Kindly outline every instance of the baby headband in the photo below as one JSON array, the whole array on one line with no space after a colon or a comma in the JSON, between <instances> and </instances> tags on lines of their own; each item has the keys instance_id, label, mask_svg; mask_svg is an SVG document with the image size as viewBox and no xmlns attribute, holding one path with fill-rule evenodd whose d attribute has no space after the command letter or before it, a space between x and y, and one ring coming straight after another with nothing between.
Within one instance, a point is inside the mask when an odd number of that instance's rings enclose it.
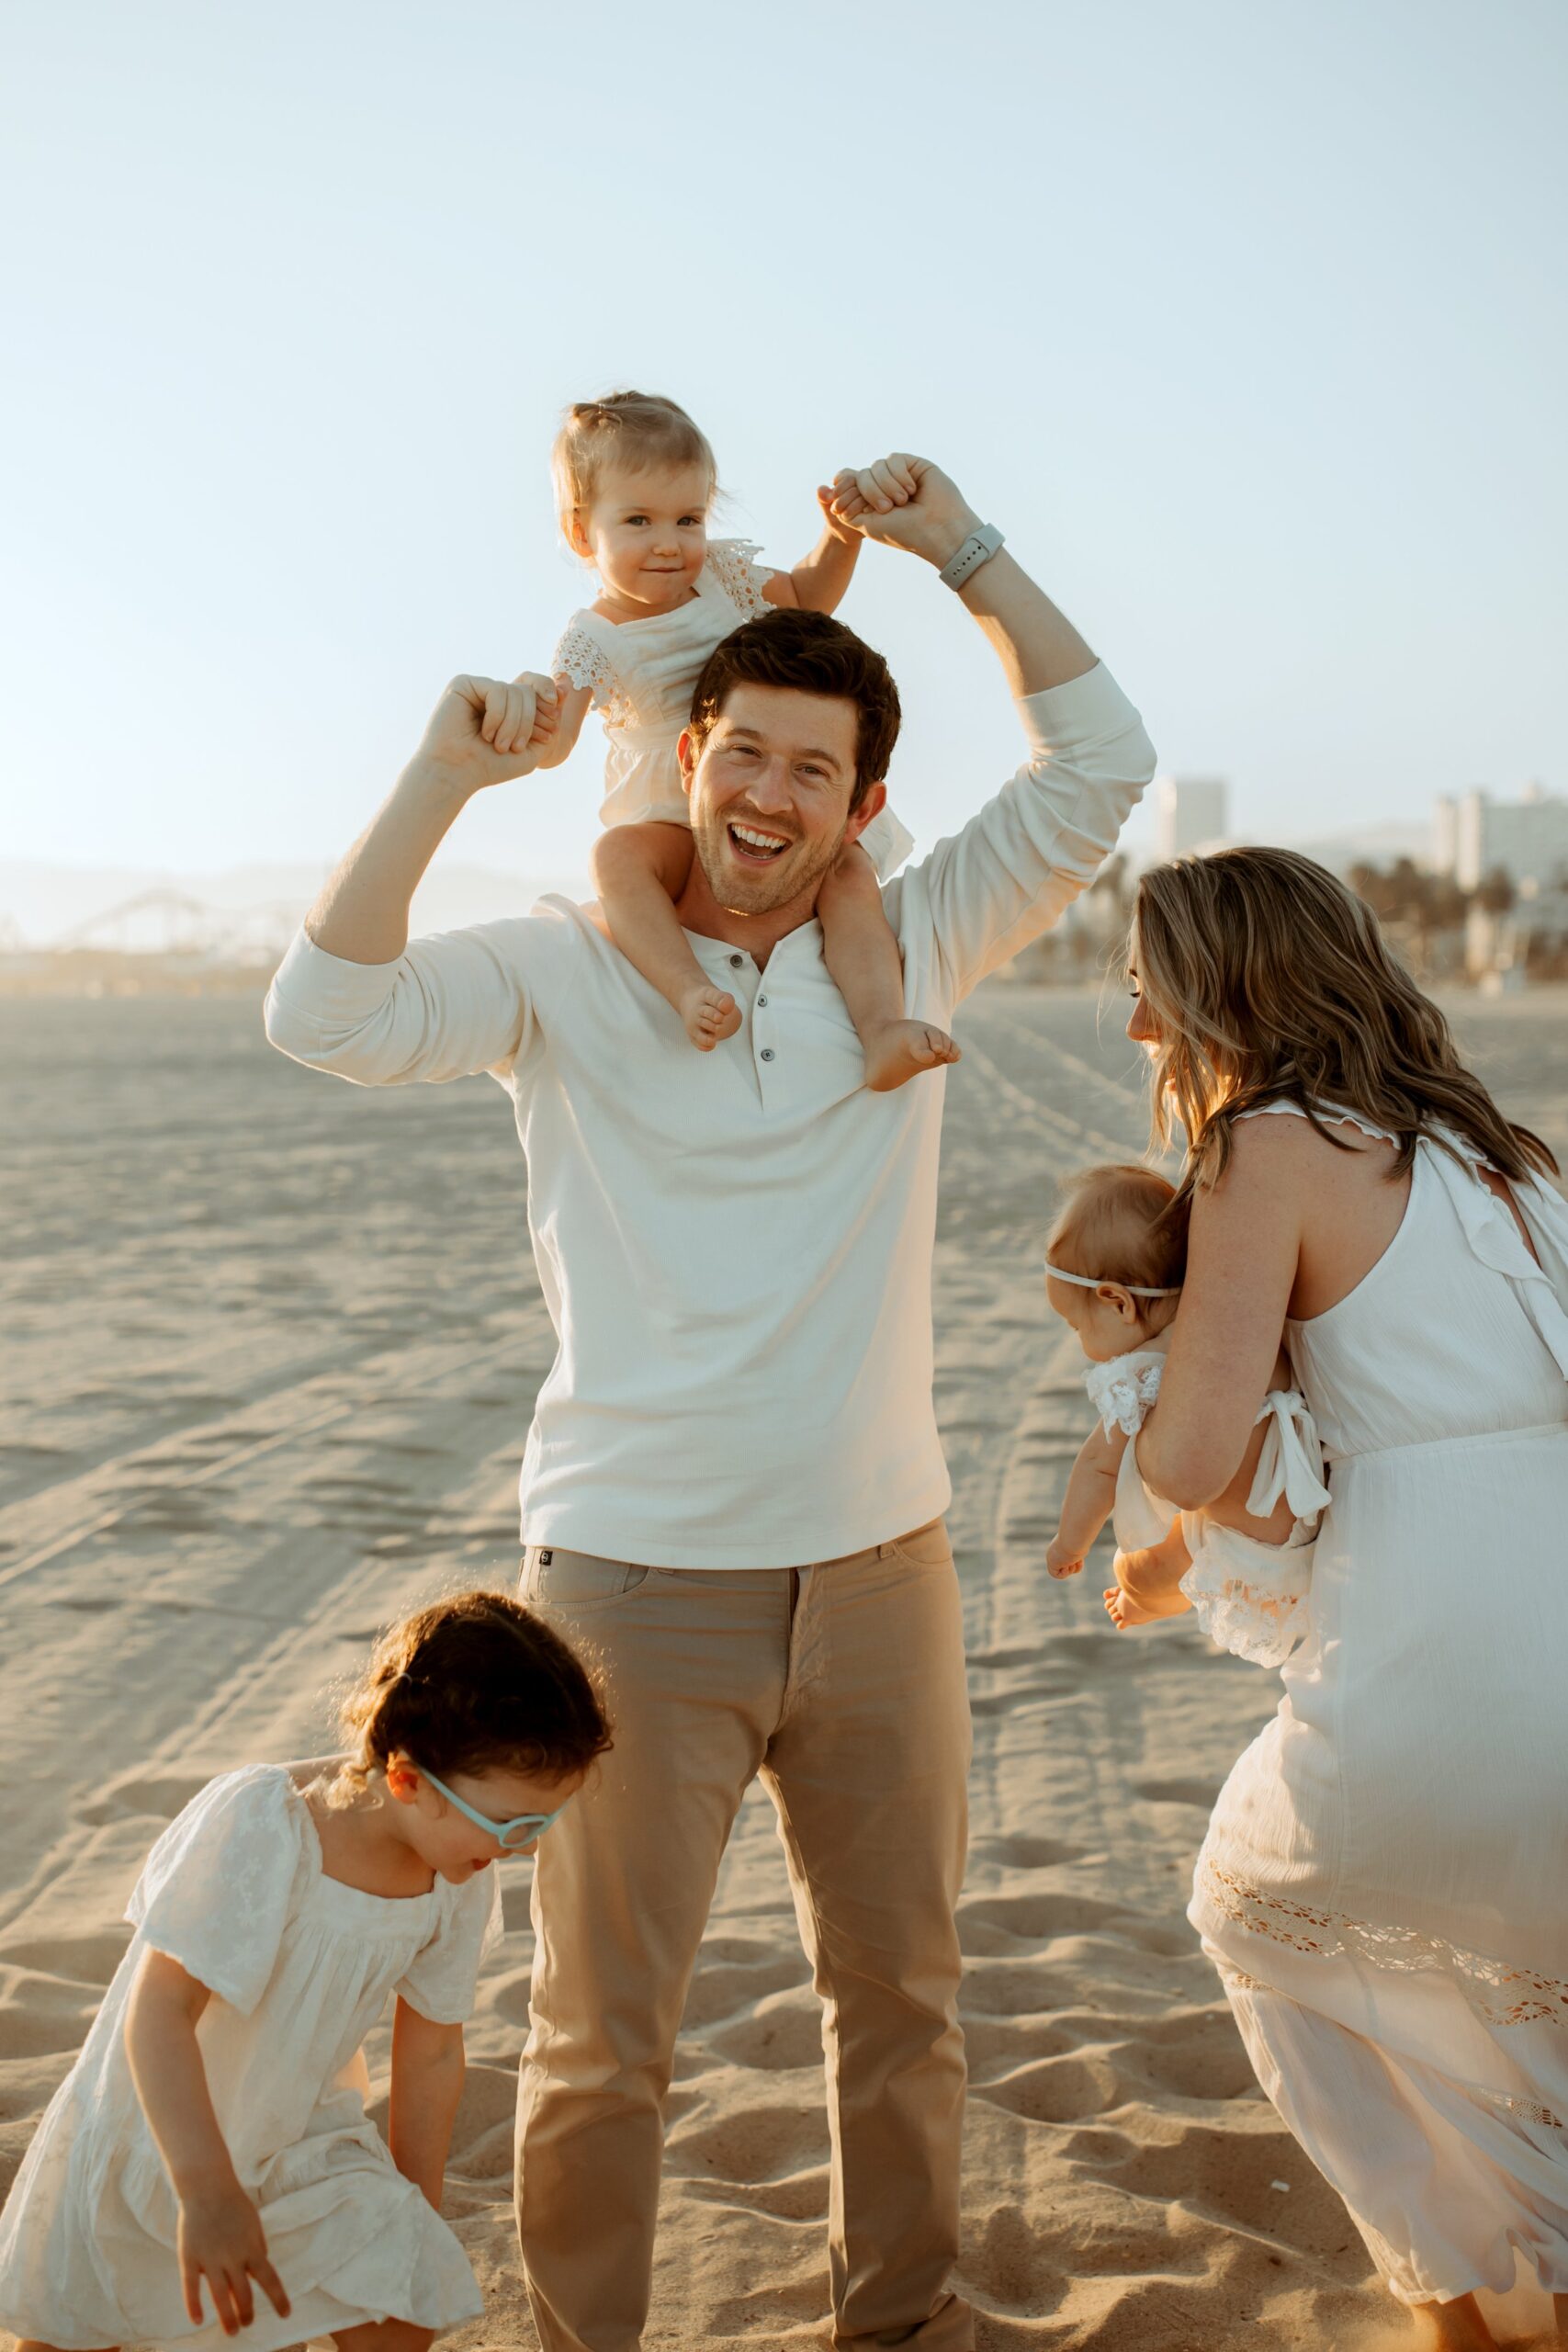
<instances>
[{"instance_id":1,"label":"baby headband","mask_svg":"<svg viewBox=\"0 0 1568 2352\"><path fill-rule=\"evenodd\" d=\"M1047 1273L1053 1278L1074 1285L1097 1289L1104 1283L1111 1283L1134 1296L1149 1297L1179 1295L1181 1285L1146 1286L1128 1283L1112 1277L1089 1276L1068 1272L1055 1265L1048 1259L1044 1261Z\"/></svg>"}]
</instances>

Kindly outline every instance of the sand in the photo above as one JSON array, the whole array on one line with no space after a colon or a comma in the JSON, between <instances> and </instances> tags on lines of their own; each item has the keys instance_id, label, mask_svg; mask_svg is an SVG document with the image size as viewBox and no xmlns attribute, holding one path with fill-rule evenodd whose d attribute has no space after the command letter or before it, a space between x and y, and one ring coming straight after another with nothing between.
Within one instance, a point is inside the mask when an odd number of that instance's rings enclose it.
<instances>
[{"instance_id":1,"label":"sand","mask_svg":"<svg viewBox=\"0 0 1568 2352\"><path fill-rule=\"evenodd\" d=\"M321 1752L330 1678L358 1659L374 1628L438 1586L515 1575L515 1473L531 1396L553 1347L524 1235L522 1169L503 1096L489 1083L368 1096L297 1069L265 1049L254 1003L149 1001L0 1005L6 1233L0 1505L0 1718L8 1729L0 1838L0 2190L81 2040L127 1938L121 1908L152 1837L209 1774L251 1760ZM1104 2352L1374 2345L1407 2340L1346 2215L1262 2099L1182 1910L1191 1863L1213 1792L1278 1693L1270 1677L1212 1652L1190 1623L1120 1638L1104 1624L1096 1575L1054 1586L1041 1566L1066 1469L1088 1423L1076 1351L1043 1311L1037 1240L1055 1170L1142 1148L1139 1079L1113 1004L1100 1035L1092 998L1000 983L966 1009L950 1100L936 1281L938 1401L957 1489L953 1515L976 1714L973 1855L962 1911L971 2080L961 2283L978 2307L980 2346L1104 2347ZM754 1795L732 1844L678 2047L650 2347L813 2346L825 2341L827 2154L818 2025L769 1807ZM445 2340L455 2347L533 2347L509 2211L512 2109L531 1960L524 1865L507 1877L507 1938L483 1984L446 2202L486 2290L486 2319ZM1509 1107L1568 1152L1561 999L1543 995L1461 1009L1465 1046ZM386 2032L368 2053L384 2086Z\"/></svg>"}]
</instances>

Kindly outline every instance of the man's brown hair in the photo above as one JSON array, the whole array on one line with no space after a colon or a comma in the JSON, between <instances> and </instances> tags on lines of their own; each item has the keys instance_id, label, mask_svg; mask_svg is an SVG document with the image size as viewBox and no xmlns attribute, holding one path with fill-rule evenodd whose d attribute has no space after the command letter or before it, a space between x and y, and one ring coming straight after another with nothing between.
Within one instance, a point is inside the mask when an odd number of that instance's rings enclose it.
<instances>
[{"instance_id":1,"label":"man's brown hair","mask_svg":"<svg viewBox=\"0 0 1568 2352\"><path fill-rule=\"evenodd\" d=\"M885 781L899 730L901 713L897 690L884 658L849 628L824 614L781 607L743 624L716 647L700 672L694 693L690 727L700 749L720 715L731 689L741 683L780 687L852 702L857 711L856 773L848 808L852 814L874 785Z\"/></svg>"}]
</instances>

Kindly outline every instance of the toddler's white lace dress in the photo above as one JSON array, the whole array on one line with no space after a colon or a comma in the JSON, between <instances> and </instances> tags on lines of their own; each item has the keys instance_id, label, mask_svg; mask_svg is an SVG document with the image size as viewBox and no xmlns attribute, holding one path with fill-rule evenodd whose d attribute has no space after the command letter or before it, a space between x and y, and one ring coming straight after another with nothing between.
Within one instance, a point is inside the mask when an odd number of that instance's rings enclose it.
<instances>
[{"instance_id":1,"label":"toddler's white lace dress","mask_svg":"<svg viewBox=\"0 0 1568 2352\"><path fill-rule=\"evenodd\" d=\"M1295 1516L1291 1535L1282 1545L1271 1545L1191 1511L1179 1513L1150 1494L1138 1471L1133 1442L1123 1451L1118 1478L1112 1526L1121 1549L1135 1551L1159 1543L1179 1515L1191 1562L1179 1584L1209 1637L1218 1645L1266 1668L1281 1665L1306 1630L1316 1521L1328 1500L1315 1425L1301 1394L1294 1389L1269 1391L1256 1419L1269 1424L1247 1509L1264 1518L1284 1498ZM1085 1384L1108 1435L1120 1429L1134 1442L1156 1398L1167 1358L1163 1340L1089 1368Z\"/></svg>"},{"instance_id":2,"label":"toddler's white lace dress","mask_svg":"<svg viewBox=\"0 0 1568 2352\"><path fill-rule=\"evenodd\" d=\"M1477 1172L1475 1154L1421 1141L1400 1231L1362 1283L1325 1314L1288 1325L1290 1359L1321 1431L1333 1498L1318 1530L1305 1636L1284 1665L1279 1713L1239 1759L1221 1793L1197 1865L1190 1915L1220 1972L1260 2081L1311 2157L1342 2194L1394 2293L1414 2301L1512 2285L1517 2248L1551 2290L1568 2293L1568 1206L1539 1180L1512 1188L1541 1262Z\"/></svg>"},{"instance_id":3,"label":"toddler's white lace dress","mask_svg":"<svg viewBox=\"0 0 1568 2352\"><path fill-rule=\"evenodd\" d=\"M554 651L552 673L566 675L577 688L588 688L604 721L607 742L605 793L600 814L604 826L652 821L688 825L688 808L675 748L688 721L696 679L714 647L745 621L773 609L761 592L775 568L755 561L759 549L750 541L712 540L693 597L671 612L615 624L587 607L572 615ZM886 807L860 837L882 881L889 880L913 847L913 837Z\"/></svg>"},{"instance_id":4,"label":"toddler's white lace dress","mask_svg":"<svg viewBox=\"0 0 1568 2352\"><path fill-rule=\"evenodd\" d=\"M363 2103L368 2084L360 2046L394 1989L434 2022L461 2022L471 2011L480 1958L500 1928L497 1871L408 1899L381 1898L326 1877L310 1810L285 1769L263 1765L222 1775L199 1793L156 1842L127 1909L136 1930L77 2061L41 2120L0 2220L0 2325L62 2347L178 2346L181 2352L215 2352L231 2342L214 2319L195 2325L185 2312L176 2261L177 2202L131 2082L124 2024L132 1978L149 1946L172 1956L211 1991L196 2030L214 2107L241 2182L259 2208L271 2259L292 2300L292 2316L280 2319L258 2288L246 2352L266 2352L390 2316L439 2331L481 2314L482 2301L457 2237L397 2167Z\"/></svg>"}]
</instances>

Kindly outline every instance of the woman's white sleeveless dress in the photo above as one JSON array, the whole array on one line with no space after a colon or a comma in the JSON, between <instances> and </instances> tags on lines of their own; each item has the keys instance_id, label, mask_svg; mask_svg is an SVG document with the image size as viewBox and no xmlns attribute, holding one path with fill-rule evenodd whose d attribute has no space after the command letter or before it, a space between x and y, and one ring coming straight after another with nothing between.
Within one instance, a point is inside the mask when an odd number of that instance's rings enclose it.
<instances>
[{"instance_id":1,"label":"woman's white sleeveless dress","mask_svg":"<svg viewBox=\"0 0 1568 2352\"><path fill-rule=\"evenodd\" d=\"M1544 1182L1514 1187L1540 1264L1473 1163L1423 1140L1399 1234L1359 1286L1325 1315L1288 1325L1289 1353L1322 1439L1332 1500L1318 1530L1307 1635L1284 1668L1280 1711L1229 1775L1199 1858L1190 1914L1220 1971L1263 2087L1348 2205L1394 2293L1412 2301L1510 2286L1518 2248L1551 2291L1568 2292L1568 1210Z\"/></svg>"},{"instance_id":2,"label":"woman's white sleeveless dress","mask_svg":"<svg viewBox=\"0 0 1568 2352\"><path fill-rule=\"evenodd\" d=\"M671 612L617 624L587 608L573 614L554 651L552 672L588 690L604 722L607 748L604 797L600 812L604 826L653 821L688 824L688 810L675 747L688 721L694 685L710 652L745 621L773 609L761 591L775 569L755 560L760 550L750 541L712 540L692 599ZM860 839L883 881L888 880L912 851L913 838L886 807L866 827Z\"/></svg>"}]
</instances>

